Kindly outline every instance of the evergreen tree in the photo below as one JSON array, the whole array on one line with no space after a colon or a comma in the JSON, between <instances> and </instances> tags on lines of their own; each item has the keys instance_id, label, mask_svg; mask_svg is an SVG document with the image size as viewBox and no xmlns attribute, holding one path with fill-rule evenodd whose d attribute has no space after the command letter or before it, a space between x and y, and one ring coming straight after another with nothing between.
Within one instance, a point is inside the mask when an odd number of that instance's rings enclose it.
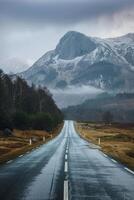
<instances>
[{"instance_id":1,"label":"evergreen tree","mask_svg":"<svg viewBox=\"0 0 134 200\"><path fill-rule=\"evenodd\" d=\"M63 117L61 112L57 107L50 93L47 89L48 88L40 88L42 87L37 88L33 85L29 86L26 81L18 77L14 80L10 80L12 79L7 75L5 75L0 69L0 129L8 128L12 128L13 127L23 129L32 128L50 130L54 127L58 125L62 121Z\"/></svg>"}]
</instances>

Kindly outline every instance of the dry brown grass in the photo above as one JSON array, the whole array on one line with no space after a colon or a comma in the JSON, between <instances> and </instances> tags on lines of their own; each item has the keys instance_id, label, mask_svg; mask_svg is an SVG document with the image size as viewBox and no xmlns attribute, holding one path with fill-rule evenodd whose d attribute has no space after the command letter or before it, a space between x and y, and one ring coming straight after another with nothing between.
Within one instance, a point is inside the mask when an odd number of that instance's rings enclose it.
<instances>
[{"instance_id":1,"label":"dry brown grass","mask_svg":"<svg viewBox=\"0 0 134 200\"><path fill-rule=\"evenodd\" d=\"M2 163L14 158L21 154L23 154L32 149L45 143L51 139L55 137L60 131L63 125L61 125L55 129L50 133L46 132L47 131L33 130L28 130L24 131L20 130L14 130L13 135L9 137L4 137L1 132L0 134L0 163ZM32 145L29 145L29 140L30 138L34 138L33 139ZM43 138L44 136L46 140L44 141L43 142ZM51 137L52 134L52 138Z\"/></svg>"},{"instance_id":2,"label":"dry brown grass","mask_svg":"<svg viewBox=\"0 0 134 200\"><path fill-rule=\"evenodd\" d=\"M128 127L130 126L125 127L120 125L105 125L101 124L83 123L78 123L77 122L76 127L81 136L84 137L94 143L97 144L100 137L101 144L100 145L102 149L102 151L124 164L133 170L134 170L134 127Z\"/></svg>"}]
</instances>

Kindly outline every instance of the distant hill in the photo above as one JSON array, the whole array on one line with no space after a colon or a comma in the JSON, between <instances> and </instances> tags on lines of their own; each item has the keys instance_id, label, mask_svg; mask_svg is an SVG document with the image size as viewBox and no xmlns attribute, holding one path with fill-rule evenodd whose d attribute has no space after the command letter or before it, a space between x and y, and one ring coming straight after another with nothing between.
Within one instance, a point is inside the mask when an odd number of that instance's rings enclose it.
<instances>
[{"instance_id":1,"label":"distant hill","mask_svg":"<svg viewBox=\"0 0 134 200\"><path fill-rule=\"evenodd\" d=\"M110 111L113 116L113 121L118 122L134 122L134 94L118 94L115 96L109 95L105 93L100 95L97 98L93 99L87 100L82 104L75 106L71 106L62 110L64 114L66 119L78 120L89 121L101 121L103 120L103 116L105 112Z\"/></svg>"}]
</instances>

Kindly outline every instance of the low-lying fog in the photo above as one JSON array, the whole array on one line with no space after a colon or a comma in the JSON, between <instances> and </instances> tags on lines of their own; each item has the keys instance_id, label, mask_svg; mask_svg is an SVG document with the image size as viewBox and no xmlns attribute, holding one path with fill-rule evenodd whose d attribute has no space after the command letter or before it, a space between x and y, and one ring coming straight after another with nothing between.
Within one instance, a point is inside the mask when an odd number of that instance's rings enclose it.
<instances>
[{"instance_id":1,"label":"low-lying fog","mask_svg":"<svg viewBox=\"0 0 134 200\"><path fill-rule=\"evenodd\" d=\"M76 105L83 103L86 99L90 99L95 97L97 95L105 91L95 88L91 86L87 86L83 85L84 86L69 86L65 89L52 89L50 90L53 95L53 97L56 103L60 108L64 108L69 106Z\"/></svg>"}]
</instances>

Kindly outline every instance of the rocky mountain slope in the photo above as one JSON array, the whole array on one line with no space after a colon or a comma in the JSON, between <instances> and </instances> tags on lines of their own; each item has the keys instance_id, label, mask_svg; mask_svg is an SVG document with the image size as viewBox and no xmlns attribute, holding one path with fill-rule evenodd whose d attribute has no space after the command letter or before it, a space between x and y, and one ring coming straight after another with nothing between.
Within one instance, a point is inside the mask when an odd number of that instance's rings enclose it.
<instances>
[{"instance_id":1,"label":"rocky mountain slope","mask_svg":"<svg viewBox=\"0 0 134 200\"><path fill-rule=\"evenodd\" d=\"M65 88L68 86L76 86L87 85L91 86L105 90L124 91L129 91L133 90L134 86L134 34L132 33L117 38L103 39L85 36L85 35L78 32L70 31L63 36L56 47L56 49L48 52L35 62L31 68L20 74L24 78L28 81L38 85L45 85L50 88Z\"/></svg>"},{"instance_id":2,"label":"rocky mountain slope","mask_svg":"<svg viewBox=\"0 0 134 200\"><path fill-rule=\"evenodd\" d=\"M54 50L48 52L35 62L32 67L20 74L19 75L25 79L31 84L32 83L43 86L47 86L51 92L52 92L57 103L61 107L65 107L69 105L74 105L79 104L92 97L93 97L95 93L99 93L103 91L107 91L116 93L121 92L134 92L134 33L130 33L121 37L105 39L98 38L85 36L84 34L78 32L70 31L65 34L61 39Z\"/></svg>"}]
</instances>

